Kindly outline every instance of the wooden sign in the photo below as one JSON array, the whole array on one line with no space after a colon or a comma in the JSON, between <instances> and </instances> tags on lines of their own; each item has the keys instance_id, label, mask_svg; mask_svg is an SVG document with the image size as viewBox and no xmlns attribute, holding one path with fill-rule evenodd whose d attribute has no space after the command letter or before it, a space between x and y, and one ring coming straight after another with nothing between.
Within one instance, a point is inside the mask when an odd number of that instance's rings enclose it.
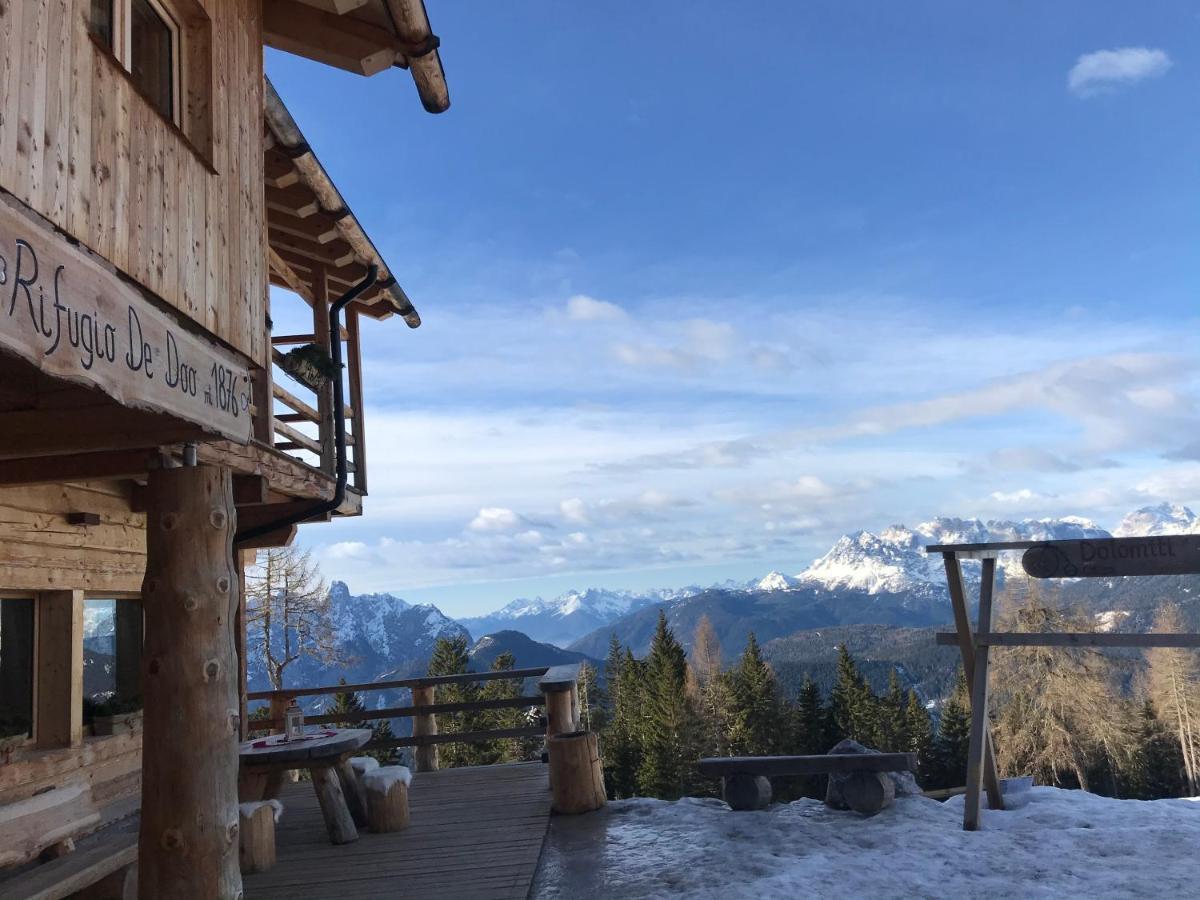
<instances>
[{"instance_id":1,"label":"wooden sign","mask_svg":"<svg viewBox=\"0 0 1200 900\"><path fill-rule=\"evenodd\" d=\"M1043 542L1027 549L1021 559L1026 573L1035 578L1059 578L1185 574L1200 574L1200 535L1171 535L1148 537L1071 540Z\"/></svg>"},{"instance_id":2,"label":"wooden sign","mask_svg":"<svg viewBox=\"0 0 1200 900\"><path fill-rule=\"evenodd\" d=\"M48 229L43 229L0 201L0 348L25 359L45 373L100 389L123 405L166 413L197 424L207 430L245 444L251 437L249 372L236 355L208 339L186 330L169 314L154 306L142 292Z\"/></svg>"}]
</instances>

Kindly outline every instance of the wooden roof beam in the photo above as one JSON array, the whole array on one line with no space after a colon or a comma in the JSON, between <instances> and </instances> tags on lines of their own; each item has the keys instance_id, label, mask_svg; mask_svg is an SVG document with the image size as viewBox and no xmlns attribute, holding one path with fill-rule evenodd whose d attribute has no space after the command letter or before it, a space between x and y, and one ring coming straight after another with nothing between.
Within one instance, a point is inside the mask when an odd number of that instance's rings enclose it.
<instances>
[{"instance_id":1,"label":"wooden roof beam","mask_svg":"<svg viewBox=\"0 0 1200 900\"><path fill-rule=\"evenodd\" d=\"M305 186L297 185L282 189L267 185L265 192L266 204L269 210L276 210L300 218L305 218L317 214L320 210L320 203L315 194Z\"/></svg>"},{"instance_id":2,"label":"wooden roof beam","mask_svg":"<svg viewBox=\"0 0 1200 900\"><path fill-rule=\"evenodd\" d=\"M321 212L308 217L298 217L284 212L268 211L268 231L297 237L323 245L338 239L341 235L334 218Z\"/></svg>"},{"instance_id":3,"label":"wooden roof beam","mask_svg":"<svg viewBox=\"0 0 1200 900\"><path fill-rule=\"evenodd\" d=\"M369 0L297 0L316 9L336 15L341 15L366 5Z\"/></svg>"},{"instance_id":4,"label":"wooden roof beam","mask_svg":"<svg viewBox=\"0 0 1200 900\"><path fill-rule=\"evenodd\" d=\"M334 14L296 0L263 0L263 38L266 45L363 76L370 76L391 68L403 49L396 36L389 31L355 19Z\"/></svg>"},{"instance_id":5,"label":"wooden roof beam","mask_svg":"<svg viewBox=\"0 0 1200 900\"><path fill-rule=\"evenodd\" d=\"M121 480L142 477L157 464L159 456L158 448L137 449L77 454L53 457L35 457L6 460L0 468L0 485L26 485L94 480Z\"/></svg>"},{"instance_id":6,"label":"wooden roof beam","mask_svg":"<svg viewBox=\"0 0 1200 900\"><path fill-rule=\"evenodd\" d=\"M285 251L292 255L311 260L310 266L315 265L326 266L336 269L353 264L357 259L357 255L349 245L342 241L322 245L289 235L268 233L268 244L282 255Z\"/></svg>"}]
</instances>

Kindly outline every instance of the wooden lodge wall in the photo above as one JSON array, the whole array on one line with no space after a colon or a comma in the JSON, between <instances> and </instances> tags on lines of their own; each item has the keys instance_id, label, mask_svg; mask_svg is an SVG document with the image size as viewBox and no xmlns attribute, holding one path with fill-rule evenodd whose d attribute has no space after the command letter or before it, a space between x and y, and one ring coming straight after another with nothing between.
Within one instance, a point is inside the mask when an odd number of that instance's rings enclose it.
<instances>
[{"instance_id":1,"label":"wooden lodge wall","mask_svg":"<svg viewBox=\"0 0 1200 900\"><path fill-rule=\"evenodd\" d=\"M190 64L185 79L189 108L211 120L211 148L197 149L140 95L118 62L90 36L86 22L91 0L0 0L0 186L214 335L261 364L265 357L266 252L263 181L262 45L260 0L187 0L210 39L210 49L193 45L188 54L210 52L211 66L200 77Z\"/></svg>"},{"instance_id":2,"label":"wooden lodge wall","mask_svg":"<svg viewBox=\"0 0 1200 900\"><path fill-rule=\"evenodd\" d=\"M91 592L140 593L145 565L145 514L130 512L129 483L97 482L81 484L27 486L0 489L0 589L7 591L42 591L60 589L79 589ZM96 525L71 525L66 518L71 511L97 513L101 521Z\"/></svg>"}]
</instances>

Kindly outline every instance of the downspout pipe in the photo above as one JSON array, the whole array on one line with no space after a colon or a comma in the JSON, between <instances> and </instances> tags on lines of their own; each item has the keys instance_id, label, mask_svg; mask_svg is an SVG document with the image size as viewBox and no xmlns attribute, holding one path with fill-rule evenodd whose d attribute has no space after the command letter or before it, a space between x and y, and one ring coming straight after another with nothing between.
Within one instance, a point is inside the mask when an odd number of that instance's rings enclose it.
<instances>
[{"instance_id":1,"label":"downspout pipe","mask_svg":"<svg viewBox=\"0 0 1200 900\"><path fill-rule=\"evenodd\" d=\"M324 515L340 507L345 498L348 480L348 466L343 378L341 313L344 308L376 283L379 272L378 266L372 263L367 265L367 273L364 278L331 304L329 311L330 352L333 364L338 373L333 382L336 481L334 494L329 500L323 501L308 509L294 512L275 520L238 532L234 541L235 547L268 533Z\"/></svg>"}]
</instances>

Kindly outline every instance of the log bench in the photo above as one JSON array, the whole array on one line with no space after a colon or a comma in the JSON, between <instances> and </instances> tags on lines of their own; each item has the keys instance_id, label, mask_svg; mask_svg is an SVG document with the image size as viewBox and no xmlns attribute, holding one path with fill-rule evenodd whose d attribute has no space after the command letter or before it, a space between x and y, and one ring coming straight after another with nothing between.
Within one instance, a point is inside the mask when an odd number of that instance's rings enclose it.
<instances>
[{"instance_id":1,"label":"log bench","mask_svg":"<svg viewBox=\"0 0 1200 900\"><path fill-rule=\"evenodd\" d=\"M839 799L848 807L859 813L872 814L891 804L895 797L894 787L886 772L916 771L917 759L914 753L873 753L838 753L802 756L740 757L706 758L700 761L699 770L702 775L722 778L723 797L733 810L750 810L763 809L770 804L772 794L769 778L775 776L798 776L826 774L837 778ZM826 803L839 806L827 795Z\"/></svg>"},{"instance_id":2,"label":"log bench","mask_svg":"<svg viewBox=\"0 0 1200 900\"><path fill-rule=\"evenodd\" d=\"M59 900L74 895L101 900L135 900L137 893L136 861L138 852L136 830L106 833L102 831L89 840L88 844L73 852L19 873L0 882L0 900Z\"/></svg>"}]
</instances>

